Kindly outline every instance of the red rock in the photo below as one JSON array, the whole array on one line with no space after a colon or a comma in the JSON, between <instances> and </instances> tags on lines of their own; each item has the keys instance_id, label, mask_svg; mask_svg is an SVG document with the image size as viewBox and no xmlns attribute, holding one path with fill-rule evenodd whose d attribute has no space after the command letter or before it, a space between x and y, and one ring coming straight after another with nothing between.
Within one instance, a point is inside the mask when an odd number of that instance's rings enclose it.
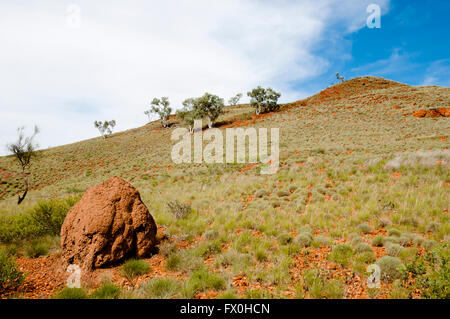
<instances>
[{"instance_id":1,"label":"red rock","mask_svg":"<svg viewBox=\"0 0 450 319\"><path fill-rule=\"evenodd\" d=\"M157 228L153 218L142 201L139 193L131 184L118 177L113 177L107 181L92 187L87 190L81 199L68 213L63 224L61 231L62 259L67 264L76 264L85 270L91 270L116 263L130 257L145 257L151 254L155 249Z\"/></svg>"}]
</instances>

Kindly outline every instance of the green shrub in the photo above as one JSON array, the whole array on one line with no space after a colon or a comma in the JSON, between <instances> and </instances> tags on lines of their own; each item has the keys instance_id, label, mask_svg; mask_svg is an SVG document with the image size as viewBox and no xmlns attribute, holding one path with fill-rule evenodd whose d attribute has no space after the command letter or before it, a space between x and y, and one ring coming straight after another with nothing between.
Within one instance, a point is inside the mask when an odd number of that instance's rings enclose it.
<instances>
[{"instance_id":1,"label":"green shrub","mask_svg":"<svg viewBox=\"0 0 450 319\"><path fill-rule=\"evenodd\" d=\"M219 234L218 233L216 230L211 229L206 231L205 230L204 237L207 240L212 240L217 238Z\"/></svg>"},{"instance_id":2,"label":"green shrub","mask_svg":"<svg viewBox=\"0 0 450 319\"><path fill-rule=\"evenodd\" d=\"M225 291L225 292L217 296L217 299L237 299L237 297L234 291Z\"/></svg>"},{"instance_id":3,"label":"green shrub","mask_svg":"<svg viewBox=\"0 0 450 319\"><path fill-rule=\"evenodd\" d=\"M181 288L181 284L176 280L168 278L153 278L146 283L145 283L143 287L141 288L144 293L144 297L149 298L166 299L175 297L179 292Z\"/></svg>"},{"instance_id":4,"label":"green shrub","mask_svg":"<svg viewBox=\"0 0 450 319\"><path fill-rule=\"evenodd\" d=\"M381 273L381 277L383 280L392 281L397 279L401 279L404 267L400 259L390 256L385 256L377 260L376 264L380 267Z\"/></svg>"},{"instance_id":5,"label":"green shrub","mask_svg":"<svg viewBox=\"0 0 450 319\"><path fill-rule=\"evenodd\" d=\"M277 196L280 197L286 197L290 195L291 194L287 191L285 191L281 190L277 192Z\"/></svg>"},{"instance_id":6,"label":"green shrub","mask_svg":"<svg viewBox=\"0 0 450 319\"><path fill-rule=\"evenodd\" d=\"M411 259L417 255L419 251L416 247L408 247L410 248L405 248L401 250L398 256L400 259L405 260Z\"/></svg>"},{"instance_id":7,"label":"green shrub","mask_svg":"<svg viewBox=\"0 0 450 319\"><path fill-rule=\"evenodd\" d=\"M388 236L390 237L385 237L383 241L383 245L386 246L390 244L396 244L400 243L400 237L396 236Z\"/></svg>"},{"instance_id":8,"label":"green shrub","mask_svg":"<svg viewBox=\"0 0 450 319\"><path fill-rule=\"evenodd\" d=\"M382 235L377 235L373 238L372 243L372 245L376 247L382 247L384 244L384 238L386 238Z\"/></svg>"},{"instance_id":9,"label":"green shrub","mask_svg":"<svg viewBox=\"0 0 450 319\"><path fill-rule=\"evenodd\" d=\"M423 246L423 245L425 241L425 239L419 236L416 236L413 241L413 244L420 247Z\"/></svg>"},{"instance_id":10,"label":"green shrub","mask_svg":"<svg viewBox=\"0 0 450 319\"><path fill-rule=\"evenodd\" d=\"M400 237L401 235L401 231L395 228L392 228L388 230L388 234L389 236L393 236Z\"/></svg>"},{"instance_id":11,"label":"green shrub","mask_svg":"<svg viewBox=\"0 0 450 319\"><path fill-rule=\"evenodd\" d=\"M325 282L325 297L329 299L342 299L344 295L344 286L341 280L338 280L334 279L327 282Z\"/></svg>"},{"instance_id":12,"label":"green shrub","mask_svg":"<svg viewBox=\"0 0 450 319\"><path fill-rule=\"evenodd\" d=\"M173 253L169 255L169 256L166 260L165 267L167 270L174 271L178 270L182 262L182 259L180 255L176 253Z\"/></svg>"},{"instance_id":13,"label":"green shrub","mask_svg":"<svg viewBox=\"0 0 450 319\"><path fill-rule=\"evenodd\" d=\"M195 270L189 278L184 284L182 289L183 297L188 298L192 298L198 293L207 289L216 289L216 290L225 288L225 281L220 277L208 271L203 268Z\"/></svg>"},{"instance_id":14,"label":"green shrub","mask_svg":"<svg viewBox=\"0 0 450 319\"><path fill-rule=\"evenodd\" d=\"M322 293L323 286L323 282L322 278L318 269L312 268L308 268L303 275L303 282L306 290L313 294L313 297L320 297Z\"/></svg>"},{"instance_id":15,"label":"green shrub","mask_svg":"<svg viewBox=\"0 0 450 319\"><path fill-rule=\"evenodd\" d=\"M298 232L298 234L304 233L306 234L310 234L308 235L313 236L313 231L309 226L305 226L301 228L300 228Z\"/></svg>"},{"instance_id":16,"label":"green shrub","mask_svg":"<svg viewBox=\"0 0 450 319\"><path fill-rule=\"evenodd\" d=\"M66 287L51 297L54 299L88 299L88 294L84 288L73 288Z\"/></svg>"},{"instance_id":17,"label":"green shrub","mask_svg":"<svg viewBox=\"0 0 450 319\"><path fill-rule=\"evenodd\" d=\"M366 224L360 224L359 226L358 224L358 229L361 233L366 234L370 234L372 231L372 227Z\"/></svg>"},{"instance_id":18,"label":"green shrub","mask_svg":"<svg viewBox=\"0 0 450 319\"><path fill-rule=\"evenodd\" d=\"M178 245L174 242L165 241L159 245L159 252L162 256L167 257L176 251L177 246Z\"/></svg>"},{"instance_id":19,"label":"green shrub","mask_svg":"<svg viewBox=\"0 0 450 319\"><path fill-rule=\"evenodd\" d=\"M130 259L123 264L121 270L122 274L128 279L131 280L138 276L148 273L150 271L150 267L148 263L142 260L132 259Z\"/></svg>"},{"instance_id":20,"label":"green shrub","mask_svg":"<svg viewBox=\"0 0 450 319\"><path fill-rule=\"evenodd\" d=\"M335 262L343 266L347 266L349 262L349 257L350 259L353 255L353 251L351 247L347 244L340 244L336 246L335 246L330 254L330 259Z\"/></svg>"},{"instance_id":21,"label":"green shrub","mask_svg":"<svg viewBox=\"0 0 450 319\"><path fill-rule=\"evenodd\" d=\"M403 245L401 246L406 246L412 243L414 236L411 236L411 234L402 234L399 238L399 244Z\"/></svg>"},{"instance_id":22,"label":"green shrub","mask_svg":"<svg viewBox=\"0 0 450 319\"><path fill-rule=\"evenodd\" d=\"M70 197L63 199L53 199L46 201L41 201L28 212L7 216L0 217L0 242L5 243L9 243L31 239L46 235L59 235L62 224L67 213L74 204L81 198L79 197Z\"/></svg>"},{"instance_id":23,"label":"green shrub","mask_svg":"<svg viewBox=\"0 0 450 319\"><path fill-rule=\"evenodd\" d=\"M112 283L107 282L105 283L104 283L98 288L90 295L90 298L95 299L118 299L121 293L121 287L116 285Z\"/></svg>"},{"instance_id":24,"label":"green shrub","mask_svg":"<svg viewBox=\"0 0 450 319\"><path fill-rule=\"evenodd\" d=\"M437 244L438 243L434 240L430 239L426 240L425 240L422 245L423 248L428 250L429 249L430 249L436 246Z\"/></svg>"},{"instance_id":25,"label":"green shrub","mask_svg":"<svg viewBox=\"0 0 450 319\"><path fill-rule=\"evenodd\" d=\"M386 247L386 254L390 256L397 257L403 249L404 248L400 245L398 244L388 244Z\"/></svg>"},{"instance_id":26,"label":"green shrub","mask_svg":"<svg viewBox=\"0 0 450 319\"><path fill-rule=\"evenodd\" d=\"M266 196L270 193L268 191L264 190L259 190L255 193L255 197L257 198L261 198Z\"/></svg>"},{"instance_id":27,"label":"green shrub","mask_svg":"<svg viewBox=\"0 0 450 319\"><path fill-rule=\"evenodd\" d=\"M392 222L387 218L381 218L379 221L380 226L383 228L387 227L388 226L392 225Z\"/></svg>"},{"instance_id":28,"label":"green shrub","mask_svg":"<svg viewBox=\"0 0 450 319\"><path fill-rule=\"evenodd\" d=\"M349 237L351 240L359 238L361 241L362 239L362 237L357 233L353 232L349 234Z\"/></svg>"},{"instance_id":29,"label":"green shrub","mask_svg":"<svg viewBox=\"0 0 450 319\"><path fill-rule=\"evenodd\" d=\"M400 224L405 225L414 226L412 227L417 227L419 225L419 221L418 218L411 216L406 216L400 220Z\"/></svg>"},{"instance_id":30,"label":"green shrub","mask_svg":"<svg viewBox=\"0 0 450 319\"><path fill-rule=\"evenodd\" d=\"M255 255L256 259L260 262L263 262L268 260L268 257L265 249L259 248L258 248L255 253Z\"/></svg>"},{"instance_id":31,"label":"green shrub","mask_svg":"<svg viewBox=\"0 0 450 319\"><path fill-rule=\"evenodd\" d=\"M427 231L429 232L433 232L433 233L438 231L440 229L441 225L440 223L436 222L431 222L427 227Z\"/></svg>"},{"instance_id":32,"label":"green shrub","mask_svg":"<svg viewBox=\"0 0 450 319\"><path fill-rule=\"evenodd\" d=\"M197 247L197 251L196 252L199 256L203 256L204 257L217 254L221 252L221 250L222 246L220 241L216 240L215 240L211 242L203 242Z\"/></svg>"},{"instance_id":33,"label":"green shrub","mask_svg":"<svg viewBox=\"0 0 450 319\"><path fill-rule=\"evenodd\" d=\"M375 254L373 250L369 251L365 251L361 253L358 253L357 257L356 258L356 262L364 264L375 262L376 258Z\"/></svg>"},{"instance_id":34,"label":"green shrub","mask_svg":"<svg viewBox=\"0 0 450 319\"><path fill-rule=\"evenodd\" d=\"M351 242L351 245L355 247L356 246L361 243L363 243L363 239L359 236L358 237L354 237L352 238L350 244Z\"/></svg>"},{"instance_id":35,"label":"green shrub","mask_svg":"<svg viewBox=\"0 0 450 319\"><path fill-rule=\"evenodd\" d=\"M329 246L331 243L332 242L331 239L323 235L317 235L314 239L314 245L321 246L321 245L325 246Z\"/></svg>"},{"instance_id":36,"label":"green shrub","mask_svg":"<svg viewBox=\"0 0 450 319\"><path fill-rule=\"evenodd\" d=\"M176 217L178 219L182 219L187 217L192 211L192 210L191 206L187 204L181 203L177 200L175 200L168 203L167 204L170 213Z\"/></svg>"},{"instance_id":37,"label":"green shrub","mask_svg":"<svg viewBox=\"0 0 450 319\"><path fill-rule=\"evenodd\" d=\"M38 226L34 224L29 214L22 213L18 214L9 216L4 216L0 217L0 242L5 243L11 243L20 241L26 239L28 239L43 235L42 231Z\"/></svg>"},{"instance_id":38,"label":"green shrub","mask_svg":"<svg viewBox=\"0 0 450 319\"><path fill-rule=\"evenodd\" d=\"M312 241L312 236L306 233L300 233L295 239L295 243L299 245L301 247L308 247L311 245Z\"/></svg>"},{"instance_id":39,"label":"green shrub","mask_svg":"<svg viewBox=\"0 0 450 319\"><path fill-rule=\"evenodd\" d=\"M50 246L49 243L41 239L42 240L34 240L27 245L25 249L25 253L28 257L33 258L38 258L36 257L47 255L49 251Z\"/></svg>"},{"instance_id":40,"label":"green shrub","mask_svg":"<svg viewBox=\"0 0 450 319\"><path fill-rule=\"evenodd\" d=\"M0 292L4 292L2 291L19 286L23 281L25 277L22 272L17 269L16 263L13 257L8 256L7 253L0 249Z\"/></svg>"},{"instance_id":41,"label":"green shrub","mask_svg":"<svg viewBox=\"0 0 450 319\"><path fill-rule=\"evenodd\" d=\"M273 298L272 293L265 291L267 290L255 289L250 289L245 292L245 298L248 299L266 299Z\"/></svg>"},{"instance_id":42,"label":"green shrub","mask_svg":"<svg viewBox=\"0 0 450 319\"><path fill-rule=\"evenodd\" d=\"M366 252L373 252L373 250L371 246L366 243L362 242L361 242L354 246L354 251L358 254Z\"/></svg>"},{"instance_id":43,"label":"green shrub","mask_svg":"<svg viewBox=\"0 0 450 319\"><path fill-rule=\"evenodd\" d=\"M280 201L276 200L273 200L271 203L272 207L275 208L280 207L281 205Z\"/></svg>"},{"instance_id":44,"label":"green shrub","mask_svg":"<svg viewBox=\"0 0 450 319\"><path fill-rule=\"evenodd\" d=\"M417 282L418 288L424 290L423 297L430 299L450 299L450 256L448 252L442 251L437 252L436 264L437 264L431 272L425 276L419 278Z\"/></svg>"},{"instance_id":45,"label":"green shrub","mask_svg":"<svg viewBox=\"0 0 450 319\"><path fill-rule=\"evenodd\" d=\"M38 226L43 234L55 235L59 235L63 223L66 215L72 206L77 202L79 198L70 197L63 199L53 199L46 201L41 201L35 206L30 214L34 224Z\"/></svg>"},{"instance_id":46,"label":"green shrub","mask_svg":"<svg viewBox=\"0 0 450 319\"><path fill-rule=\"evenodd\" d=\"M281 245L285 245L293 242L293 236L289 233L283 233L278 236L278 240Z\"/></svg>"},{"instance_id":47,"label":"green shrub","mask_svg":"<svg viewBox=\"0 0 450 319\"><path fill-rule=\"evenodd\" d=\"M312 229L308 226L303 226L298 232L298 234L295 240L296 244L297 244L301 247L309 247L311 244L313 240L313 233Z\"/></svg>"},{"instance_id":48,"label":"green shrub","mask_svg":"<svg viewBox=\"0 0 450 319\"><path fill-rule=\"evenodd\" d=\"M389 295L389 298L392 299L408 299L409 297L409 290L406 288L402 286L401 282L397 281L396 280L393 284L393 287Z\"/></svg>"},{"instance_id":49,"label":"green shrub","mask_svg":"<svg viewBox=\"0 0 450 319\"><path fill-rule=\"evenodd\" d=\"M4 247L4 249L5 253L9 256L16 256L18 254L19 250L18 246L15 244L9 244Z\"/></svg>"},{"instance_id":50,"label":"green shrub","mask_svg":"<svg viewBox=\"0 0 450 319\"><path fill-rule=\"evenodd\" d=\"M344 292L344 286L341 280L325 280L324 276L320 272L318 269L309 268L304 272L303 279L304 287L309 293L312 298L321 298L338 299L343 298Z\"/></svg>"}]
</instances>

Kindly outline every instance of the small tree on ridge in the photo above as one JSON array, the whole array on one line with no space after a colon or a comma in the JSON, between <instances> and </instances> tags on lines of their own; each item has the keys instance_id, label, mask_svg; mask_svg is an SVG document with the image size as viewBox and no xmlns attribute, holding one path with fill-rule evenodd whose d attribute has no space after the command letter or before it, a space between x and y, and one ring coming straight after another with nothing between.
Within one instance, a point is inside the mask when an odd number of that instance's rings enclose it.
<instances>
[{"instance_id":1,"label":"small tree on ridge","mask_svg":"<svg viewBox=\"0 0 450 319\"><path fill-rule=\"evenodd\" d=\"M234 106L238 105L239 101L242 97L243 96L242 93L239 93L234 96L235 97L230 98L228 102L230 106Z\"/></svg>"},{"instance_id":2,"label":"small tree on ridge","mask_svg":"<svg viewBox=\"0 0 450 319\"><path fill-rule=\"evenodd\" d=\"M161 123L164 128L168 126L167 120L172 112L172 108L169 106L170 104L168 100L168 97L162 97L161 99L155 98L152 101L150 110L145 111L144 113L148 116L150 121L150 116L153 112L154 113L158 115L161 121Z\"/></svg>"},{"instance_id":3,"label":"small tree on ridge","mask_svg":"<svg viewBox=\"0 0 450 319\"><path fill-rule=\"evenodd\" d=\"M112 121L103 121L105 122L99 121L95 121L94 124L95 126L99 131L104 139L106 139L110 134L111 136L114 126L115 128L116 122L115 120L110 120Z\"/></svg>"},{"instance_id":4,"label":"small tree on ridge","mask_svg":"<svg viewBox=\"0 0 450 319\"><path fill-rule=\"evenodd\" d=\"M221 114L223 114L224 100L215 95L209 93L205 93L201 98L194 99L194 109L196 109L198 113L202 117L206 117L208 120L208 127L211 128L213 127L214 123Z\"/></svg>"},{"instance_id":5,"label":"small tree on ridge","mask_svg":"<svg viewBox=\"0 0 450 319\"><path fill-rule=\"evenodd\" d=\"M250 102L251 106L255 108L256 114L258 115L263 112L270 112L275 110L279 108L279 106L277 102L281 94L275 91L271 87L265 89L259 86L246 94L251 98Z\"/></svg>"},{"instance_id":6,"label":"small tree on ridge","mask_svg":"<svg viewBox=\"0 0 450 319\"><path fill-rule=\"evenodd\" d=\"M182 103L184 107L180 110L177 110L177 116L181 119L183 124L188 127L190 133L192 134L193 132L193 127L195 119L197 119L201 118L197 111L194 107L195 100L194 98L190 98L188 99L187 99Z\"/></svg>"},{"instance_id":7,"label":"small tree on ridge","mask_svg":"<svg viewBox=\"0 0 450 319\"><path fill-rule=\"evenodd\" d=\"M28 177L26 173L26 170L31 164L32 159L37 156L36 150L39 146L32 141L39 132L38 126L34 126L34 132L30 137L25 137L24 132L24 127L18 128L18 140L14 143L8 144L7 147L10 152L14 154L18 161L21 167L22 178L23 178L25 189L23 194L18 196L18 205L20 205L25 198L27 194L29 188L29 184Z\"/></svg>"}]
</instances>

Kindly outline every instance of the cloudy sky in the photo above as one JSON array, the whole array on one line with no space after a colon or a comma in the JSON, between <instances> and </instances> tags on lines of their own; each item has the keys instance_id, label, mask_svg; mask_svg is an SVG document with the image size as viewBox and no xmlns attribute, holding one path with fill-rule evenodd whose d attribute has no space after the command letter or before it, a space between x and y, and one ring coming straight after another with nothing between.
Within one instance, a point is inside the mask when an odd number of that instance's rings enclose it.
<instances>
[{"instance_id":1,"label":"cloudy sky","mask_svg":"<svg viewBox=\"0 0 450 319\"><path fill-rule=\"evenodd\" d=\"M334 73L339 72L348 78L366 75L377 75L414 85L450 85L450 45L444 39L448 38L449 1L355 0L238 0L113 1L109 0L36 1L20 0L1 0L0 8L0 154L6 154L5 143L15 140L17 127L26 125L29 133L35 123L42 129L37 139L42 149L98 136L93 121L116 119L116 132L144 125L148 121L144 113L153 97L168 96L173 107L178 108L184 99L210 92L227 99L238 92L244 93L257 85L270 86L282 93L282 102L292 101L313 94L335 82ZM380 29L368 29L366 7L372 3L379 4L382 13Z\"/></svg>"}]
</instances>

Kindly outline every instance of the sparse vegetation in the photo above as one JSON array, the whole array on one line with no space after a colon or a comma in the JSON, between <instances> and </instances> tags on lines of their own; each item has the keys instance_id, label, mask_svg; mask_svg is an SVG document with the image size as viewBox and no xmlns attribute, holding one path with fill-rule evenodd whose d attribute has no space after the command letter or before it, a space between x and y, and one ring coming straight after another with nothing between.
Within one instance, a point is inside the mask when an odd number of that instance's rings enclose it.
<instances>
[{"instance_id":1,"label":"sparse vegetation","mask_svg":"<svg viewBox=\"0 0 450 319\"><path fill-rule=\"evenodd\" d=\"M118 299L120 295L122 290L120 286L117 285L110 282L105 282L98 288L93 292L90 294L89 298L94 299Z\"/></svg>"},{"instance_id":2,"label":"sparse vegetation","mask_svg":"<svg viewBox=\"0 0 450 319\"><path fill-rule=\"evenodd\" d=\"M146 274L150 271L150 267L148 263L142 260L132 259L130 259L125 262L122 266L121 271L124 276L129 280L131 280L140 275Z\"/></svg>"},{"instance_id":3,"label":"sparse vegetation","mask_svg":"<svg viewBox=\"0 0 450 319\"><path fill-rule=\"evenodd\" d=\"M167 205L171 214L172 214L178 219L182 219L187 217L192 211L192 210L191 206L187 204L181 203L179 201L175 200L168 203Z\"/></svg>"},{"instance_id":4,"label":"sparse vegetation","mask_svg":"<svg viewBox=\"0 0 450 319\"><path fill-rule=\"evenodd\" d=\"M19 286L23 281L25 277L23 273L19 271L13 257L10 257L7 253L0 249L0 293L12 288Z\"/></svg>"},{"instance_id":5,"label":"sparse vegetation","mask_svg":"<svg viewBox=\"0 0 450 319\"><path fill-rule=\"evenodd\" d=\"M168 278L152 278L140 289L142 294L143 294L144 298L149 298L166 299L176 297L180 294L181 284L176 280Z\"/></svg>"},{"instance_id":6,"label":"sparse vegetation","mask_svg":"<svg viewBox=\"0 0 450 319\"><path fill-rule=\"evenodd\" d=\"M70 299L68 300L77 299L88 299L88 294L85 288L71 288L65 287L53 296L51 297L54 299Z\"/></svg>"},{"instance_id":7,"label":"sparse vegetation","mask_svg":"<svg viewBox=\"0 0 450 319\"><path fill-rule=\"evenodd\" d=\"M34 165L27 200L19 207L15 203L23 185L20 174L15 172L16 158L0 157L0 244L12 262L15 257L23 272L47 271L50 286L43 286L44 297L54 294L63 282L53 276L53 269L48 265L58 253L58 233L66 213L78 198L65 201L67 195L81 194L89 187L115 175L130 181L138 190L158 226L158 252L141 261L151 267L146 283L143 275L129 275L130 281L123 280L116 269L113 284L127 289L87 287L82 298L220 298L228 296L239 298L383 298L448 298L448 244L450 237L448 222L448 186L450 182L445 146L448 141L442 131L446 118L420 119L408 116L424 102L438 104L449 100L449 91L438 87L415 88L382 79L369 77L345 81L305 100L278 106L279 111L256 115L254 106L225 107L216 122L219 130L231 127L280 128L280 169L273 175L260 175L260 163L174 164L170 158L170 130L161 129L158 121L139 128L119 133L106 142L98 138L41 151L43 156ZM380 289L371 290L366 287L367 267L376 262L389 273ZM27 255L27 246L46 241L50 244L46 258L33 259ZM13 288L0 296L12 297L15 292ZM180 118L174 118L170 124L178 125ZM205 117L189 113L192 119ZM26 291L24 297L35 297ZM399 162L386 165L397 158Z\"/></svg>"},{"instance_id":8,"label":"sparse vegetation","mask_svg":"<svg viewBox=\"0 0 450 319\"><path fill-rule=\"evenodd\" d=\"M403 265L400 259L390 256L385 256L377 260L376 264L380 267L381 271L381 278L388 281L391 281L402 278L402 270L404 266Z\"/></svg>"},{"instance_id":9,"label":"sparse vegetation","mask_svg":"<svg viewBox=\"0 0 450 319\"><path fill-rule=\"evenodd\" d=\"M193 272L189 278L184 284L182 288L182 293L184 298L190 298L194 297L196 293L203 291L207 289L216 289L220 290L225 288L225 281L219 276L212 273L202 268Z\"/></svg>"},{"instance_id":10,"label":"sparse vegetation","mask_svg":"<svg viewBox=\"0 0 450 319\"><path fill-rule=\"evenodd\" d=\"M345 244L340 244L336 246L335 246L332 251L330 255L330 259L343 266L347 266L349 262L349 260L353 255L354 253L352 249L349 245Z\"/></svg>"}]
</instances>

